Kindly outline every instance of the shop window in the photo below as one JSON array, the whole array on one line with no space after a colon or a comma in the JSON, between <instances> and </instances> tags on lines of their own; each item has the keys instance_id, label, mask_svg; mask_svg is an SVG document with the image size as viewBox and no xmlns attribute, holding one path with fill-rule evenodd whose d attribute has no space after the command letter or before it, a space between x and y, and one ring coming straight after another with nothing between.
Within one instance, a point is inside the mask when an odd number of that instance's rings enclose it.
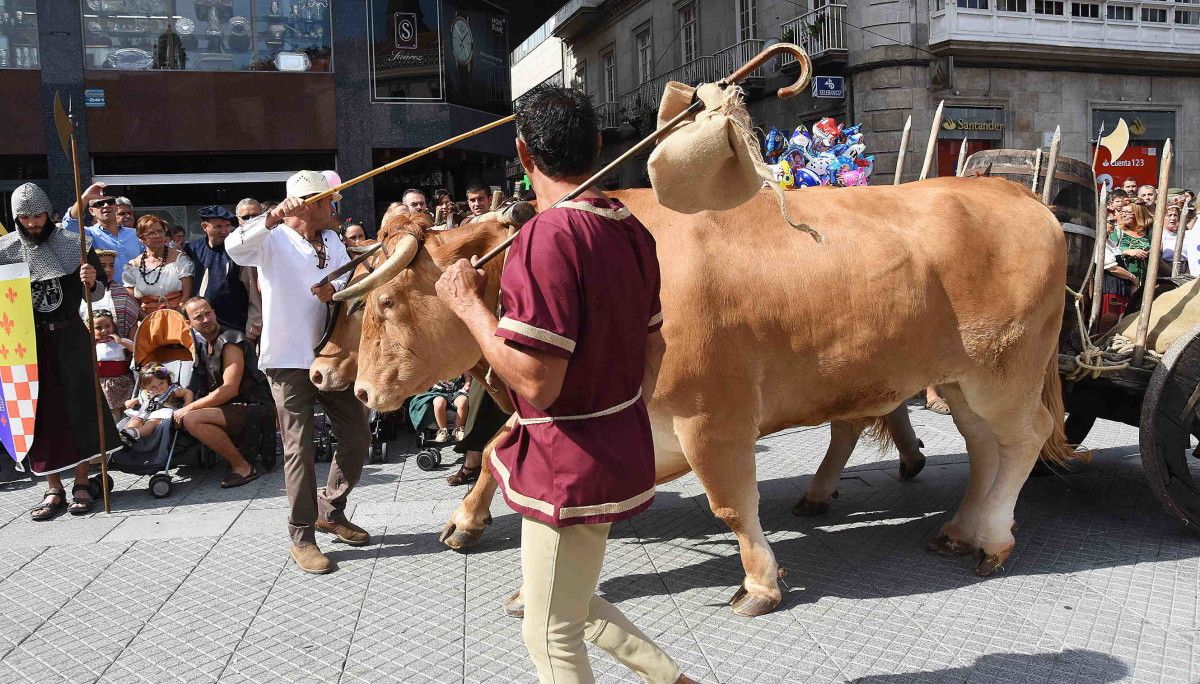
<instances>
[{"instance_id":1,"label":"shop window","mask_svg":"<svg viewBox=\"0 0 1200 684\"><path fill-rule=\"evenodd\" d=\"M1027 0L997 0L997 9L1000 11L1026 13L1028 10Z\"/></svg>"},{"instance_id":2,"label":"shop window","mask_svg":"<svg viewBox=\"0 0 1200 684\"><path fill-rule=\"evenodd\" d=\"M1167 23L1168 12L1166 9L1154 8L1142 8L1141 13L1141 20L1144 22L1163 23Z\"/></svg>"},{"instance_id":3,"label":"shop window","mask_svg":"<svg viewBox=\"0 0 1200 684\"><path fill-rule=\"evenodd\" d=\"M83 8L83 28L86 68L127 70L266 71L329 71L331 66L330 0L82 0Z\"/></svg>"},{"instance_id":4,"label":"shop window","mask_svg":"<svg viewBox=\"0 0 1200 684\"><path fill-rule=\"evenodd\" d=\"M1089 18L1100 18L1100 7L1098 3L1076 2L1071 2L1071 14L1074 17Z\"/></svg>"},{"instance_id":5,"label":"shop window","mask_svg":"<svg viewBox=\"0 0 1200 684\"><path fill-rule=\"evenodd\" d=\"M1134 8L1129 6L1110 5L1106 5L1107 15L1107 19L1119 21L1133 21L1134 17Z\"/></svg>"},{"instance_id":6,"label":"shop window","mask_svg":"<svg viewBox=\"0 0 1200 684\"><path fill-rule=\"evenodd\" d=\"M36 0L0 0L0 69L40 69L40 53L39 48L36 9Z\"/></svg>"},{"instance_id":7,"label":"shop window","mask_svg":"<svg viewBox=\"0 0 1200 684\"><path fill-rule=\"evenodd\" d=\"M989 8L989 0L957 0L957 5L960 8L975 9L985 10Z\"/></svg>"},{"instance_id":8,"label":"shop window","mask_svg":"<svg viewBox=\"0 0 1200 684\"><path fill-rule=\"evenodd\" d=\"M1064 0L1034 0L1034 13L1043 15L1060 16L1064 15Z\"/></svg>"}]
</instances>

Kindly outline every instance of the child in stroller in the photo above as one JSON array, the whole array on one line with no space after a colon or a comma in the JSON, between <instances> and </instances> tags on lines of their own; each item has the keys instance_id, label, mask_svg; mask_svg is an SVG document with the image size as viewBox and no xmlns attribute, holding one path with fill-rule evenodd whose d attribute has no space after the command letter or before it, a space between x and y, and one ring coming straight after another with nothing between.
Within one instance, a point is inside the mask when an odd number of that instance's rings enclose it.
<instances>
[{"instance_id":1,"label":"child in stroller","mask_svg":"<svg viewBox=\"0 0 1200 684\"><path fill-rule=\"evenodd\" d=\"M168 369L159 365L153 365L144 369L139 376L138 395L124 403L129 420L119 434L124 444L130 446L136 444L139 439L153 434L163 420L173 420L175 410L191 403L194 399L192 391L181 386L177 383Z\"/></svg>"},{"instance_id":2,"label":"child in stroller","mask_svg":"<svg viewBox=\"0 0 1200 684\"><path fill-rule=\"evenodd\" d=\"M428 392L413 397L409 404L408 410L412 428L422 437L421 442L428 441L437 444L461 441L464 435L464 427L467 423L469 407L468 396L471 386L471 378L465 374L456 378L439 382L432 386ZM455 426L452 433L448 424L447 410L449 405L453 405L455 416ZM436 430L432 438L426 440L423 431L429 427L431 417Z\"/></svg>"}]
</instances>

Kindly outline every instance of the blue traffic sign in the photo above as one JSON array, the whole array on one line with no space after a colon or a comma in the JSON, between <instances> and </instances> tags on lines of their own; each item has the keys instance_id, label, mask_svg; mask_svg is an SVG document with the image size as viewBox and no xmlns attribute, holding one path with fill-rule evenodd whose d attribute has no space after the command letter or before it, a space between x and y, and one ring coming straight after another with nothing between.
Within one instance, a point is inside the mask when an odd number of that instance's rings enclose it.
<instances>
[{"instance_id":1,"label":"blue traffic sign","mask_svg":"<svg viewBox=\"0 0 1200 684\"><path fill-rule=\"evenodd\" d=\"M845 86L844 77L838 76L815 76L812 81L812 96L820 98L845 98Z\"/></svg>"}]
</instances>

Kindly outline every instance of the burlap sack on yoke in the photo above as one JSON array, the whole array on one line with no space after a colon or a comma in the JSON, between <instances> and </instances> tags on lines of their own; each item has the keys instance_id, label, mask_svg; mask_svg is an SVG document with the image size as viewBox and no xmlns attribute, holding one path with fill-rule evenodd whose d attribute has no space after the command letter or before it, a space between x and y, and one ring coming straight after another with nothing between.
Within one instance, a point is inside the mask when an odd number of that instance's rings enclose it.
<instances>
[{"instance_id":1,"label":"burlap sack on yoke","mask_svg":"<svg viewBox=\"0 0 1200 684\"><path fill-rule=\"evenodd\" d=\"M673 81L667 83L658 113L658 124L660 128L691 105L694 95L704 102L705 109L681 122L668 134L661 138L647 161L651 183L660 204L680 213L691 214L706 210L728 210L745 203L759 191L764 181L775 176L764 176L765 165L761 157L755 158L757 140L748 145L747 134L753 139L749 119L736 88L722 89L714 83L703 84L697 88Z\"/></svg>"}]
</instances>

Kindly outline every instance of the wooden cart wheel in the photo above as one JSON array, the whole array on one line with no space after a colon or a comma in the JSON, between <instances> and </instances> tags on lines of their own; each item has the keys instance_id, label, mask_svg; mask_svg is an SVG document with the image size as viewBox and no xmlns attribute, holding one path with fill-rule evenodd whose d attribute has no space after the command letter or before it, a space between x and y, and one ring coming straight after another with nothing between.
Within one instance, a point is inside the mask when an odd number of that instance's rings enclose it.
<instances>
[{"instance_id":1,"label":"wooden cart wheel","mask_svg":"<svg viewBox=\"0 0 1200 684\"><path fill-rule=\"evenodd\" d=\"M1193 470L1189 462L1191 436L1200 431L1199 401L1193 401L1192 396L1200 385L1200 326L1182 336L1166 353L1151 377L1143 400L1140 424L1140 442L1141 458L1151 488L1167 510L1181 519L1192 529L1200 529L1200 466Z\"/></svg>"}]
</instances>

